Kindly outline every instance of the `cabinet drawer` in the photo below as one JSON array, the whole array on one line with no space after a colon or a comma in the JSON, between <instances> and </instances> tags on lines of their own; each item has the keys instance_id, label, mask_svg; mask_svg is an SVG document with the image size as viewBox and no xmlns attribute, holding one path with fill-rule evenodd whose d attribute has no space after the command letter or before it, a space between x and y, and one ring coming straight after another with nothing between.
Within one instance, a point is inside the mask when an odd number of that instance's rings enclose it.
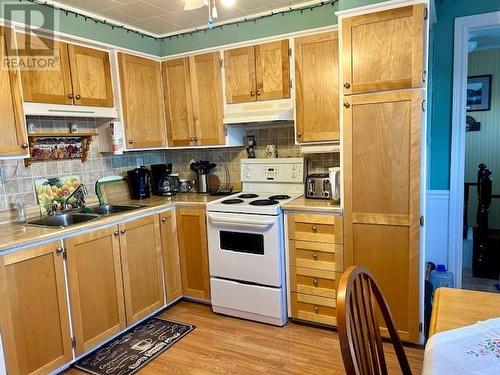
<instances>
[{"instance_id":1,"label":"cabinet drawer","mask_svg":"<svg viewBox=\"0 0 500 375\"><path fill-rule=\"evenodd\" d=\"M298 240L343 244L343 216L327 215L292 214L288 216L288 222L289 238Z\"/></svg>"},{"instance_id":2,"label":"cabinet drawer","mask_svg":"<svg viewBox=\"0 0 500 375\"><path fill-rule=\"evenodd\" d=\"M317 323L335 326L336 324L336 300L331 298L327 298L292 292L291 294L292 302L292 317L294 318Z\"/></svg>"},{"instance_id":3,"label":"cabinet drawer","mask_svg":"<svg viewBox=\"0 0 500 375\"><path fill-rule=\"evenodd\" d=\"M302 241L290 240L290 265L300 267L312 268L320 270L342 272L344 269L343 250L343 246L326 243L322 243Z\"/></svg>"},{"instance_id":4,"label":"cabinet drawer","mask_svg":"<svg viewBox=\"0 0 500 375\"><path fill-rule=\"evenodd\" d=\"M338 273L330 271L318 270L309 268L297 267L292 266L290 269L290 275L291 291L306 294L329 298L336 298L337 287L342 273Z\"/></svg>"}]
</instances>

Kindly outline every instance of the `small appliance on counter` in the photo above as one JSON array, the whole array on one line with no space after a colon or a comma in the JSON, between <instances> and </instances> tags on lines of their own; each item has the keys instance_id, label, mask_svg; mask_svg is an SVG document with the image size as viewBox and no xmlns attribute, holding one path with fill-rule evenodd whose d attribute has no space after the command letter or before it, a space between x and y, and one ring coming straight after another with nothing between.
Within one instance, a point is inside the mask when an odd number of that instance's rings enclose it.
<instances>
[{"instance_id":1,"label":"small appliance on counter","mask_svg":"<svg viewBox=\"0 0 500 375\"><path fill-rule=\"evenodd\" d=\"M167 164L157 164L151 165L152 179L152 191L154 195L161 196L171 196L175 194L180 191L180 182L178 174L172 174L172 163Z\"/></svg>"},{"instance_id":2,"label":"small appliance on counter","mask_svg":"<svg viewBox=\"0 0 500 375\"><path fill-rule=\"evenodd\" d=\"M127 172L130 187L131 199L144 199L150 197L150 178L151 172L144 166L139 167L141 168L136 168Z\"/></svg>"},{"instance_id":3,"label":"small appliance on counter","mask_svg":"<svg viewBox=\"0 0 500 375\"><path fill-rule=\"evenodd\" d=\"M308 175L306 179L306 190L305 194L307 198L318 199L331 199L331 186L330 182L329 173L314 173Z\"/></svg>"},{"instance_id":4,"label":"small appliance on counter","mask_svg":"<svg viewBox=\"0 0 500 375\"><path fill-rule=\"evenodd\" d=\"M331 167L327 169L329 170L329 176L331 191L331 200L337 203L340 202L341 195L340 188L340 174L341 168L339 167Z\"/></svg>"},{"instance_id":5,"label":"small appliance on counter","mask_svg":"<svg viewBox=\"0 0 500 375\"><path fill-rule=\"evenodd\" d=\"M203 160L198 161L192 160L190 164L191 170L197 174L197 193L209 193L209 174L217 165L208 161L201 161Z\"/></svg>"}]
</instances>

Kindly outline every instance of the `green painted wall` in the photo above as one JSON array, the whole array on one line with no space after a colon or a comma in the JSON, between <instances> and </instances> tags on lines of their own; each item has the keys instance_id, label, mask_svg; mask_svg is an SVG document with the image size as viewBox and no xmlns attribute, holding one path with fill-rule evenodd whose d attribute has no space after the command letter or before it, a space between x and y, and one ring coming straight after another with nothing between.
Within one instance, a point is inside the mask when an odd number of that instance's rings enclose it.
<instances>
[{"instance_id":1,"label":"green painted wall","mask_svg":"<svg viewBox=\"0 0 500 375\"><path fill-rule=\"evenodd\" d=\"M170 55L227 44L234 43L302 30L337 24L337 17L335 13L338 9L338 2L332 6L331 4L302 12L295 12L282 15L280 14L253 22L249 22L237 25L232 25L225 27L195 33L164 40L161 47L161 55L164 56Z\"/></svg>"},{"instance_id":2,"label":"green painted wall","mask_svg":"<svg viewBox=\"0 0 500 375\"><path fill-rule=\"evenodd\" d=\"M496 0L436 0L437 23L433 25L431 36L431 52L430 67L431 85L430 99L432 106L430 121L430 189L449 189L450 150L451 140L452 89L453 85L453 47L455 18L465 16L500 10L500 1Z\"/></svg>"},{"instance_id":3,"label":"green painted wall","mask_svg":"<svg viewBox=\"0 0 500 375\"><path fill-rule=\"evenodd\" d=\"M73 15L67 15L63 12L59 11L54 12L59 21L58 31L76 36L114 45L121 47L159 56L160 52L161 41L157 41L151 38L145 37L144 38L137 34L133 33L128 33L125 31L117 28L113 29L109 26L89 20L85 21L84 17L76 17ZM53 10L49 7L41 5L37 5L27 2L20 2L27 7L34 7L45 15L49 15ZM8 3L13 3L13 0L0 0L0 18L5 19L4 10L4 5ZM22 14L18 14L12 21L23 22Z\"/></svg>"}]
</instances>

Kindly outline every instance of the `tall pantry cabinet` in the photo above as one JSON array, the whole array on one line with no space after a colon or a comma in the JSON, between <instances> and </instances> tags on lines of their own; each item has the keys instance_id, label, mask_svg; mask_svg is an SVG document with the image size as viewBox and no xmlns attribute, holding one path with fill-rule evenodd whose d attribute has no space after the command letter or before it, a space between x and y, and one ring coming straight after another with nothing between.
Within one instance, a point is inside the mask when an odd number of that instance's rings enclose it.
<instances>
[{"instance_id":1,"label":"tall pantry cabinet","mask_svg":"<svg viewBox=\"0 0 500 375\"><path fill-rule=\"evenodd\" d=\"M420 254L420 228L421 206L420 202L422 122L425 96L424 39L426 12L423 3L342 19L342 49L344 192L344 244L346 265L363 265L372 271L379 282L389 304L402 339L413 342L419 342L421 327L419 314Z\"/></svg>"}]
</instances>

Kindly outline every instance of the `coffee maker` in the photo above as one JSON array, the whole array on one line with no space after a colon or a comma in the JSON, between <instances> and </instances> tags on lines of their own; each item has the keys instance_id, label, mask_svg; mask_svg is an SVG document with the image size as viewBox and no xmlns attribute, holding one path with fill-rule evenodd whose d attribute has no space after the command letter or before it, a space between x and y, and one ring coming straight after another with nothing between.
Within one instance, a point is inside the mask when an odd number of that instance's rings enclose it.
<instances>
[{"instance_id":1,"label":"coffee maker","mask_svg":"<svg viewBox=\"0 0 500 375\"><path fill-rule=\"evenodd\" d=\"M150 171L144 166L139 167L141 168L136 168L127 172L131 195L131 199L142 199L150 197Z\"/></svg>"},{"instance_id":2,"label":"coffee maker","mask_svg":"<svg viewBox=\"0 0 500 375\"><path fill-rule=\"evenodd\" d=\"M166 164L157 164L151 165L152 177L152 191L154 195L163 196L171 196L176 194L179 190L179 184L178 177L171 175L172 169L172 163Z\"/></svg>"}]
</instances>

